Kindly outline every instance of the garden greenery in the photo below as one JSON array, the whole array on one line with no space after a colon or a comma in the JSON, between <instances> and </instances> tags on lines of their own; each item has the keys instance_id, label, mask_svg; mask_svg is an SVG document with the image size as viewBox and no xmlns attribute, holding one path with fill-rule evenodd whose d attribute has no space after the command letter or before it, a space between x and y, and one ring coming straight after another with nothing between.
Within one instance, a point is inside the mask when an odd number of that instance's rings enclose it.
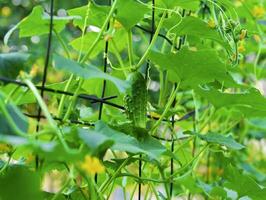
<instances>
[{"instance_id":1,"label":"garden greenery","mask_svg":"<svg viewBox=\"0 0 266 200\"><path fill-rule=\"evenodd\" d=\"M0 21L8 26L0 45L0 200L53 200L74 199L78 200L119 199L155 199L159 200L182 199L242 199L262 200L266 198L266 153L265 148L266 126L266 100L265 96L266 60L265 32L266 28L266 1L259 0L90 0L77 3L52 0L32 3L31 11L23 15L23 20L9 21L12 15L16 15L16 10L10 8L10 2L5 0L0 4L1 16Z\"/></svg>"}]
</instances>

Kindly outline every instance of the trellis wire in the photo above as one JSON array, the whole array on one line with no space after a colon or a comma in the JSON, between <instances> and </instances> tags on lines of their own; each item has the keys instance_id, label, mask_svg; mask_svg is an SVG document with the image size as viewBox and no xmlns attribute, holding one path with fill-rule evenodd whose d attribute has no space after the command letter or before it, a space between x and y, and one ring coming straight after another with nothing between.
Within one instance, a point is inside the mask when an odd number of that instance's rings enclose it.
<instances>
[{"instance_id":1,"label":"trellis wire","mask_svg":"<svg viewBox=\"0 0 266 200\"><path fill-rule=\"evenodd\" d=\"M123 110L125 110L125 108L123 106L107 101L118 97L116 96L112 96L103 98L103 99L88 95L84 94L80 94L76 97L83 99L91 101L91 103L97 103L101 102L104 104ZM16 80L9 79L4 77L0 77L0 81L1 81L5 83L9 83L19 85L23 87L28 87L26 84L20 81ZM44 87L43 89L48 92L52 93L61 94L69 96L73 96L74 94L70 92ZM178 121L182 121L187 119L194 115L195 111L194 110L187 113L183 116L180 118L176 120L174 120L175 122ZM152 117L151 115L147 115L147 117L154 120L158 120L160 118L156 117ZM171 120L163 119L163 121L174 122ZM41 88L41 86L35 86L36 88L40 90Z\"/></svg>"},{"instance_id":2,"label":"trellis wire","mask_svg":"<svg viewBox=\"0 0 266 200\"><path fill-rule=\"evenodd\" d=\"M155 32L155 0L152 0L152 11L151 26L150 37L149 44L151 43ZM150 66L150 62L148 59L146 66L145 73L145 78L147 84L148 79L148 75ZM142 176L142 160L140 159L139 162L139 164L138 175L140 179ZM141 183L139 183L138 188L138 200L141 200ZM141 153L140 155L140 158L142 157Z\"/></svg>"},{"instance_id":3,"label":"trellis wire","mask_svg":"<svg viewBox=\"0 0 266 200\"><path fill-rule=\"evenodd\" d=\"M117 96L113 96L101 98L99 98L92 96L84 94L80 94L76 97L83 99L92 101L91 102L91 103L102 102L106 104L110 104L114 107L125 110L124 109L124 107L107 101L112 99L117 98ZM74 96L74 94L70 92L66 91L49 88L35 85L35 86L38 90L42 90L41 89L47 92L61 94L69 96ZM4 77L0 77L0 81L4 82L5 83L11 83L22 86L28 87L28 85L20 81L16 80L9 79Z\"/></svg>"},{"instance_id":4,"label":"trellis wire","mask_svg":"<svg viewBox=\"0 0 266 200\"><path fill-rule=\"evenodd\" d=\"M104 57L104 73L107 73L108 59L108 55L109 45L108 38L105 43L105 49L103 57ZM107 84L107 82L104 78L103 84L101 98L104 98ZM99 111L98 120L101 120L102 118L103 104L104 103L100 102ZM112 4L112 0L108 0L108 5L111 6ZM107 32L110 26L110 20L107 25L106 31L107 29ZM97 184L97 174L95 174L95 181Z\"/></svg>"},{"instance_id":5,"label":"trellis wire","mask_svg":"<svg viewBox=\"0 0 266 200\"><path fill-rule=\"evenodd\" d=\"M54 0L50 0L50 15L49 28L49 32L47 45L47 49L46 53L45 62L43 73L41 89L41 96L43 99L44 95L44 91L46 90L42 89L45 87L47 78L48 68L49 63L50 59L51 50L52 40L53 22L54 3ZM41 108L39 105L38 110L38 116L37 121L36 132L40 131L39 130L39 123L41 119ZM39 165L39 158L40 157L36 156L35 165L36 163L36 169L38 169Z\"/></svg>"}]
</instances>

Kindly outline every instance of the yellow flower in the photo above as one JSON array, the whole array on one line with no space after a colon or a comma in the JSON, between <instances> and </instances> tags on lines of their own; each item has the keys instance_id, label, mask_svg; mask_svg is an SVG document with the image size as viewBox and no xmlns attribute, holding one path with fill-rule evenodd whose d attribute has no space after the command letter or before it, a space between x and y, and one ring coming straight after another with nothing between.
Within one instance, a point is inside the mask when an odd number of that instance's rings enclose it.
<instances>
[{"instance_id":1,"label":"yellow flower","mask_svg":"<svg viewBox=\"0 0 266 200\"><path fill-rule=\"evenodd\" d=\"M252 15L256 18L262 18L265 14L266 11L265 11L264 7L260 6L254 6L252 11Z\"/></svg>"},{"instance_id":2,"label":"yellow flower","mask_svg":"<svg viewBox=\"0 0 266 200\"><path fill-rule=\"evenodd\" d=\"M8 7L6 6L2 8L1 13L2 11L2 16L6 17L10 16L11 12L11 9Z\"/></svg>"},{"instance_id":3,"label":"yellow flower","mask_svg":"<svg viewBox=\"0 0 266 200\"><path fill-rule=\"evenodd\" d=\"M25 162L26 164L30 164L35 160L35 156L31 154L30 155L29 154L27 158L26 156Z\"/></svg>"},{"instance_id":4,"label":"yellow flower","mask_svg":"<svg viewBox=\"0 0 266 200\"><path fill-rule=\"evenodd\" d=\"M33 65L32 70L31 68L30 75L31 77L35 77L39 72L40 71L40 67L36 65Z\"/></svg>"},{"instance_id":5,"label":"yellow flower","mask_svg":"<svg viewBox=\"0 0 266 200\"><path fill-rule=\"evenodd\" d=\"M104 166L102 164L99 160L98 158L89 156L87 155L84 160L81 164L80 166L82 170L83 170L87 173L93 175L97 173L103 173L105 170Z\"/></svg>"},{"instance_id":6,"label":"yellow flower","mask_svg":"<svg viewBox=\"0 0 266 200\"><path fill-rule=\"evenodd\" d=\"M238 50L241 54L242 53L246 51L245 47L243 43L241 43L238 48Z\"/></svg>"},{"instance_id":7,"label":"yellow flower","mask_svg":"<svg viewBox=\"0 0 266 200\"><path fill-rule=\"evenodd\" d=\"M113 38L113 36L108 34L106 36L105 34L104 40L107 41L111 41Z\"/></svg>"},{"instance_id":8,"label":"yellow flower","mask_svg":"<svg viewBox=\"0 0 266 200\"><path fill-rule=\"evenodd\" d=\"M208 22L208 27L213 28L217 27L216 26L215 21L212 19L211 18Z\"/></svg>"},{"instance_id":9,"label":"yellow flower","mask_svg":"<svg viewBox=\"0 0 266 200\"><path fill-rule=\"evenodd\" d=\"M242 29L240 33L239 39L242 40L244 40L247 36L247 30L246 29Z\"/></svg>"},{"instance_id":10,"label":"yellow flower","mask_svg":"<svg viewBox=\"0 0 266 200\"><path fill-rule=\"evenodd\" d=\"M155 112L150 112L151 119L152 118L160 118L161 115Z\"/></svg>"},{"instance_id":11,"label":"yellow flower","mask_svg":"<svg viewBox=\"0 0 266 200\"><path fill-rule=\"evenodd\" d=\"M261 39L259 35L255 34L256 35L253 35L254 40L258 43L262 40Z\"/></svg>"},{"instance_id":12,"label":"yellow flower","mask_svg":"<svg viewBox=\"0 0 266 200\"><path fill-rule=\"evenodd\" d=\"M12 151L12 146L4 143L0 143L0 153L8 153Z\"/></svg>"},{"instance_id":13,"label":"yellow flower","mask_svg":"<svg viewBox=\"0 0 266 200\"><path fill-rule=\"evenodd\" d=\"M113 25L115 29L119 29L123 27L121 23L119 21L115 20L114 25Z\"/></svg>"}]
</instances>

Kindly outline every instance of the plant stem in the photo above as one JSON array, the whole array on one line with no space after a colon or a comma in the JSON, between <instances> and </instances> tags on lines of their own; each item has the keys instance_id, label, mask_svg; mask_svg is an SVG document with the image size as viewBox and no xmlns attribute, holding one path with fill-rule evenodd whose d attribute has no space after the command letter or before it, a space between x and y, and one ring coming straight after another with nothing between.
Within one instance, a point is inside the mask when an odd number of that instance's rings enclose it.
<instances>
[{"instance_id":1,"label":"plant stem","mask_svg":"<svg viewBox=\"0 0 266 200\"><path fill-rule=\"evenodd\" d=\"M153 135L156 129L161 123L165 116L169 110L173 102L176 97L176 94L179 88L180 83L179 82L176 88L175 88L171 94L168 102L166 106L164 111L160 117L159 120L157 120L155 124L151 129L151 131L152 135Z\"/></svg>"},{"instance_id":2,"label":"plant stem","mask_svg":"<svg viewBox=\"0 0 266 200\"><path fill-rule=\"evenodd\" d=\"M105 30L105 28L108 24L116 8L117 2L119 1L115 0L113 4L112 5L111 9L102 27L101 28L101 29L92 45L91 45L89 49L83 58L80 63L83 64L88 60L90 55L93 51L96 46L100 40Z\"/></svg>"},{"instance_id":3,"label":"plant stem","mask_svg":"<svg viewBox=\"0 0 266 200\"><path fill-rule=\"evenodd\" d=\"M62 97L61 97L58 109L58 114L57 114L59 118L61 118L63 113L65 102L67 97L66 95L62 95ZM74 76L72 73L68 81L67 82L67 83L64 89L64 92L67 92L69 89L74 78Z\"/></svg>"},{"instance_id":4,"label":"plant stem","mask_svg":"<svg viewBox=\"0 0 266 200\"><path fill-rule=\"evenodd\" d=\"M172 178L175 177L175 176L183 171L193 163L206 149L209 145L208 143L207 145L206 145L199 151L197 155L196 155L187 163L182 167L178 169L175 173L174 173L168 178Z\"/></svg>"},{"instance_id":5,"label":"plant stem","mask_svg":"<svg viewBox=\"0 0 266 200\"><path fill-rule=\"evenodd\" d=\"M131 30L128 30L128 35L127 33L128 39L128 54L130 66L131 67L134 65L133 60L133 48L132 43L133 45L132 38L132 34Z\"/></svg>"},{"instance_id":6,"label":"plant stem","mask_svg":"<svg viewBox=\"0 0 266 200\"><path fill-rule=\"evenodd\" d=\"M59 139L59 140L66 151L67 152L70 154L77 154L78 152L78 151L70 149L66 142L65 141L61 132L57 127L57 125L56 123L49 112L47 107L42 98L38 92L36 87L35 86L30 80L26 79L24 79L24 81L28 86L33 93L37 101L45 116L48 121L48 122L53 130L56 134Z\"/></svg>"},{"instance_id":7,"label":"plant stem","mask_svg":"<svg viewBox=\"0 0 266 200\"><path fill-rule=\"evenodd\" d=\"M159 23L157 28L155 32L152 40L147 49L138 63L135 67L137 69L144 63L147 57L150 52L156 41L158 36L163 24L167 11L164 11Z\"/></svg>"},{"instance_id":8,"label":"plant stem","mask_svg":"<svg viewBox=\"0 0 266 200\"><path fill-rule=\"evenodd\" d=\"M128 157L119 167L112 176L103 183L100 187L98 191L100 193L105 193L103 192L107 189L106 188L110 183L111 182L115 179L122 169L128 162L131 158L132 157Z\"/></svg>"},{"instance_id":9,"label":"plant stem","mask_svg":"<svg viewBox=\"0 0 266 200\"><path fill-rule=\"evenodd\" d=\"M70 105L69 105L65 115L63 119L63 121L67 121L72 111L72 109L73 109L77 99L78 95L78 93L84 82L84 80L83 79L79 79L78 82L78 86L74 93L74 95L72 96Z\"/></svg>"}]
</instances>

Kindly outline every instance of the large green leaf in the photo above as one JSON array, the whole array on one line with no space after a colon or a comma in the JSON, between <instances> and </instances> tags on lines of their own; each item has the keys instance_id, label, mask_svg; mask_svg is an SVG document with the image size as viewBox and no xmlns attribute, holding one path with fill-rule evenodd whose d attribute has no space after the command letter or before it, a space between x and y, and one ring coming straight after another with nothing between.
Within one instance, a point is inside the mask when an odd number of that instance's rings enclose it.
<instances>
[{"instance_id":1,"label":"large green leaf","mask_svg":"<svg viewBox=\"0 0 266 200\"><path fill-rule=\"evenodd\" d=\"M212 82L216 80L228 86L236 86L236 84L232 78L228 73L226 69L226 65L221 61L215 51L211 50L205 50L191 51L184 48L180 52L176 53L170 53L166 54L153 51L151 51L148 57L154 63L159 66L161 70L166 70L170 72L170 80L174 82L180 82L181 86L188 87L192 88L201 84Z\"/></svg>"},{"instance_id":2,"label":"large green leaf","mask_svg":"<svg viewBox=\"0 0 266 200\"><path fill-rule=\"evenodd\" d=\"M18 27L20 31L19 36L22 37L26 37L38 35L41 35L49 33L50 19L49 15L45 13L44 14L44 10L41 6L37 6L35 7L34 7L30 15L25 18L20 22ZM54 16L53 28L58 32L59 32L63 30L65 26L73 17L58 17Z\"/></svg>"},{"instance_id":3,"label":"large green leaf","mask_svg":"<svg viewBox=\"0 0 266 200\"><path fill-rule=\"evenodd\" d=\"M216 29L209 27L207 23L200 19L195 17L189 16L184 18L183 18L181 22L177 27L172 30L172 32L176 33L178 36L187 35L195 36L204 39L209 39L217 42L228 49L229 48L228 44L224 42L222 38L219 34Z\"/></svg>"},{"instance_id":4,"label":"large green leaf","mask_svg":"<svg viewBox=\"0 0 266 200\"><path fill-rule=\"evenodd\" d=\"M266 188L259 185L250 177L247 175L243 174L237 169L231 166L229 166L226 170L226 171L225 175L227 180L225 184L226 187L235 191L238 193L238 198L240 198L246 196L250 197L253 200L261 200L265 198L266 194Z\"/></svg>"},{"instance_id":5,"label":"large green leaf","mask_svg":"<svg viewBox=\"0 0 266 200\"><path fill-rule=\"evenodd\" d=\"M118 0L117 9L117 14L116 16L118 20L126 29L130 29L131 28L141 20L145 17L143 16L151 10L146 6L140 3L135 0Z\"/></svg>"},{"instance_id":6,"label":"large green leaf","mask_svg":"<svg viewBox=\"0 0 266 200\"><path fill-rule=\"evenodd\" d=\"M209 143L213 143L226 146L227 147L234 150L239 150L245 147L241 144L235 141L233 137L231 136L226 136L221 134L215 133L206 133L208 134L200 135L198 136L203 140L207 141Z\"/></svg>"},{"instance_id":7,"label":"large green leaf","mask_svg":"<svg viewBox=\"0 0 266 200\"><path fill-rule=\"evenodd\" d=\"M76 62L57 55L54 55L54 65L57 70L63 70L67 72L71 73L79 77L86 79L91 79L96 78L105 79L110 81L116 85L120 92L125 92L126 88L129 86L128 82L121 80L108 74L103 72L99 69L95 67L90 65L90 66L83 67L79 64Z\"/></svg>"},{"instance_id":8,"label":"large green leaf","mask_svg":"<svg viewBox=\"0 0 266 200\"><path fill-rule=\"evenodd\" d=\"M230 109L234 109L239 111L245 115L247 117L265 116L266 114L266 100L260 93L257 89L253 88L252 88L245 92L241 93L227 93L218 91L214 89L208 89L208 90L200 88L197 88L195 91L200 95L205 98L217 108L221 108L224 107Z\"/></svg>"},{"instance_id":9,"label":"large green leaf","mask_svg":"<svg viewBox=\"0 0 266 200\"><path fill-rule=\"evenodd\" d=\"M107 16L110 9L110 7L108 6L101 6L94 3L91 3L89 9L88 6L84 6L68 10L67 13L71 16L78 16L81 18L77 18L73 20L74 25L75 25L83 29L85 20L88 12L88 18L86 26L87 25L93 25L99 27L101 27L105 20L105 19Z\"/></svg>"},{"instance_id":10,"label":"large green leaf","mask_svg":"<svg viewBox=\"0 0 266 200\"><path fill-rule=\"evenodd\" d=\"M198 0L158 0L159 5L164 6L167 8L171 8L170 9L175 7L178 6L185 9L192 10L194 11L198 9L200 1Z\"/></svg>"},{"instance_id":11,"label":"large green leaf","mask_svg":"<svg viewBox=\"0 0 266 200\"><path fill-rule=\"evenodd\" d=\"M100 151L103 151L102 147L106 148L105 150L110 147L113 151L114 150L124 151L129 153L136 154L142 153L147 155L153 159L159 159L160 156L169 152L163 145L153 138L145 134L142 139L138 140L131 136L121 132L112 129L108 126L102 121L98 121L95 125L95 130L84 130L79 133L80 137L90 149L92 149L96 152L98 147Z\"/></svg>"},{"instance_id":12,"label":"large green leaf","mask_svg":"<svg viewBox=\"0 0 266 200\"><path fill-rule=\"evenodd\" d=\"M127 35L125 30L123 29L122 29L114 31L111 35L106 37L108 37L110 36L109 41L109 47L108 51L113 53L117 51L121 52L126 46L126 43L124 42L126 39ZM93 44L99 33L97 32L90 32L82 36L77 38L71 41L70 44L75 50L80 51L83 53L86 53L88 49L85 47L89 47ZM90 56L90 58L94 58L95 57L104 51L105 45L105 43L104 36L98 43L95 47L93 51ZM115 43L115 47L114 45Z\"/></svg>"},{"instance_id":13,"label":"large green leaf","mask_svg":"<svg viewBox=\"0 0 266 200\"><path fill-rule=\"evenodd\" d=\"M18 107L17 107L11 103L6 104L6 108L14 123L16 124L17 128L26 133L28 130L29 125L28 122L27 118L22 114ZM1 123L0 130L0 136L1 134L6 135L15 135L15 133L13 129L10 124L4 116L2 111L0 108L0 125ZM5 99L4 95L1 92L0 94L0 98L1 98L3 102Z\"/></svg>"},{"instance_id":14,"label":"large green leaf","mask_svg":"<svg viewBox=\"0 0 266 200\"><path fill-rule=\"evenodd\" d=\"M15 52L11 53L4 53L0 54L0 76L6 77L9 78L16 78L20 71L20 70L24 70L26 67L26 63L28 60L30 56L31 55L24 53Z\"/></svg>"},{"instance_id":15,"label":"large green leaf","mask_svg":"<svg viewBox=\"0 0 266 200\"><path fill-rule=\"evenodd\" d=\"M6 174L2 175L0 175L0 199L3 200L15 200L19 199L21 200L38 199L42 199L41 188L41 181L39 175L35 172L29 170L22 166L16 166L9 168Z\"/></svg>"}]
</instances>

